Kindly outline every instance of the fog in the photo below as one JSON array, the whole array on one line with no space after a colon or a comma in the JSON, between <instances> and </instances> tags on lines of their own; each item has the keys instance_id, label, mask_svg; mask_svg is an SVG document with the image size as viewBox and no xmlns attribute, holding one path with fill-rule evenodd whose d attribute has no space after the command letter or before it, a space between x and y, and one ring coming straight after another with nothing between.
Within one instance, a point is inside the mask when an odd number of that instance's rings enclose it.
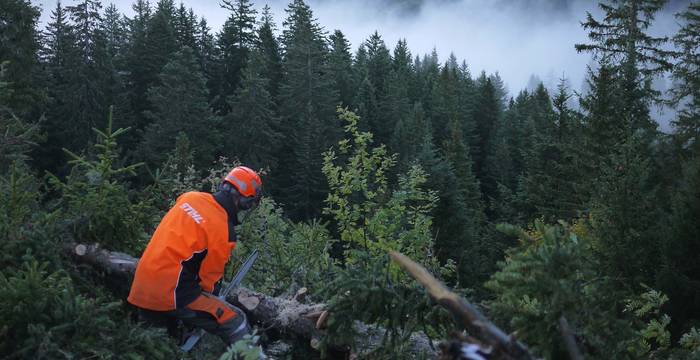
<instances>
[{"instance_id":1,"label":"fog","mask_svg":"<svg viewBox=\"0 0 700 360\"><path fill-rule=\"evenodd\" d=\"M600 18L596 1L574 0L334 0L307 0L316 17L327 32L340 29L351 42L354 49L377 30L391 50L399 39L405 38L414 56L429 53L435 49L443 62L452 52L460 61L465 60L473 74L498 72L505 82L511 95L526 87L530 79L541 79L548 88L553 88L561 77L566 77L575 90L580 90L584 82L587 65L591 62L590 54L577 54L574 44L588 41L580 24L588 11ZM218 31L228 16L228 12L220 8L216 0L188 0L185 5L194 9L195 13L206 18L214 32ZM688 5L689 1L676 0L669 3L656 19L652 33L672 35L678 27L673 14ZM280 29L288 1L272 0L267 2L271 7ZM48 0L34 1L43 7L42 22L46 23L56 2ZM116 6L128 15L132 15L131 0L115 0ZM256 8L261 9L265 2L255 2ZM64 1L62 5L70 5L72 1Z\"/></svg>"}]
</instances>

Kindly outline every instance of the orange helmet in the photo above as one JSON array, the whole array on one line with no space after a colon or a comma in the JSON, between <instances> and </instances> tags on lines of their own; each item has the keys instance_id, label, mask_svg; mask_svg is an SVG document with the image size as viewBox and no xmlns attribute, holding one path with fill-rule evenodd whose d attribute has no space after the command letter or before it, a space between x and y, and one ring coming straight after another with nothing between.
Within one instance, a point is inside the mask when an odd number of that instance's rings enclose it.
<instances>
[{"instance_id":1,"label":"orange helmet","mask_svg":"<svg viewBox=\"0 0 700 360\"><path fill-rule=\"evenodd\" d=\"M228 183L236 189L241 196L240 203L242 209L246 209L251 207L260 200L262 187L262 182L258 174L250 168L243 166L238 166L231 170L228 175L224 179L224 183Z\"/></svg>"}]
</instances>

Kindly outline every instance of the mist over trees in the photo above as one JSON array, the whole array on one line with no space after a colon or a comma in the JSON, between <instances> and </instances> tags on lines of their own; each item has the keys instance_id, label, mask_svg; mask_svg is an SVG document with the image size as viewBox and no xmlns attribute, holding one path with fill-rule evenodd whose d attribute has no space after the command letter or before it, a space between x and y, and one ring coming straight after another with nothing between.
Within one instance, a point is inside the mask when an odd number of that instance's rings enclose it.
<instances>
[{"instance_id":1,"label":"mist over trees","mask_svg":"<svg viewBox=\"0 0 700 360\"><path fill-rule=\"evenodd\" d=\"M595 58L586 79L590 91L579 95L562 78L554 93L537 81L510 97L498 73L472 73L468 63L454 57L412 53L405 39L389 45L377 31L360 44L350 44L341 29L331 30L320 24L305 0L290 1L279 29L268 6L258 13L252 0L223 1L228 18L221 29L213 29L183 2L135 0L131 18L98 0L56 2L47 25L39 27L39 9L27 0L7 0L0 3L0 245L0 353L11 358L117 357L129 355L160 358L177 356L176 344L162 333L136 324L121 285L65 256L65 244L90 243L139 256L161 216L182 191L207 191L235 161L263 171L266 200L240 227L242 256L256 246L263 249L259 266L245 285L275 296L306 286L313 300L328 303L334 315L328 338L351 339L355 319L387 327L386 346L366 358L389 358L404 349L411 333L420 330L435 338L446 338L455 325L447 315L435 309L422 290L388 261L387 250L402 251L486 309L488 315L528 344L535 354L554 360L568 355L556 324L564 316L574 330L576 341L587 358L689 358L700 355L700 56L700 4L693 2L676 16L681 29L673 34L651 35L655 15L667 5L664 0L617 0L600 3L603 18L588 14L583 24L590 41L570 46ZM677 112L671 133L661 133L649 110L662 101ZM674 86L662 94L650 85L659 74L672 75Z\"/></svg>"}]
</instances>

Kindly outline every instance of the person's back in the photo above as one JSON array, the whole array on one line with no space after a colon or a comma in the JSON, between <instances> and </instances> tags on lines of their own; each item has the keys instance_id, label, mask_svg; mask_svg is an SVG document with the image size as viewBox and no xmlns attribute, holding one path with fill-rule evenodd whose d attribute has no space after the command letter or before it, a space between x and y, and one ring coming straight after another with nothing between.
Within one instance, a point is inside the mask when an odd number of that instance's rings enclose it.
<instances>
[{"instance_id":1,"label":"person's back","mask_svg":"<svg viewBox=\"0 0 700 360\"><path fill-rule=\"evenodd\" d=\"M234 228L237 223L237 212L249 209L259 201L262 182L256 172L244 167L236 167L229 173L216 193L189 192L180 196L175 204L164 217L152 237L137 266L128 301L139 308L143 320L158 323L179 320L191 327L198 327L217 335L228 343L232 343L250 331L243 311L214 296L216 285L223 275L225 265L237 243Z\"/></svg>"},{"instance_id":2,"label":"person's back","mask_svg":"<svg viewBox=\"0 0 700 360\"><path fill-rule=\"evenodd\" d=\"M214 285L220 278L218 270L223 268L236 244L229 240L229 231L226 211L211 194L198 192L189 192L180 196L174 206L161 221L140 260L128 300L132 304L142 308L159 311L175 310L179 304L188 304L195 300L202 291L211 293L214 289Z\"/></svg>"}]
</instances>

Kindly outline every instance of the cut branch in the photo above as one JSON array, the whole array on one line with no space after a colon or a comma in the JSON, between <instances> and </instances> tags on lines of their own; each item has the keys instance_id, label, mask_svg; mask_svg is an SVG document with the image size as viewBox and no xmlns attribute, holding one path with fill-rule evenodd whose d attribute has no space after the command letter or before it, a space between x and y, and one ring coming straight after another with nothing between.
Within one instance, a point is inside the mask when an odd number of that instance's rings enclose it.
<instances>
[{"instance_id":1,"label":"cut branch","mask_svg":"<svg viewBox=\"0 0 700 360\"><path fill-rule=\"evenodd\" d=\"M495 353L517 359L529 360L534 358L529 352L526 346L505 333L491 322L473 305L453 292L428 272L425 268L404 255L390 250L389 255L396 262L413 278L425 287L431 297L439 304L447 309L457 318L459 323L474 337L485 344L493 347Z\"/></svg>"}]
</instances>

